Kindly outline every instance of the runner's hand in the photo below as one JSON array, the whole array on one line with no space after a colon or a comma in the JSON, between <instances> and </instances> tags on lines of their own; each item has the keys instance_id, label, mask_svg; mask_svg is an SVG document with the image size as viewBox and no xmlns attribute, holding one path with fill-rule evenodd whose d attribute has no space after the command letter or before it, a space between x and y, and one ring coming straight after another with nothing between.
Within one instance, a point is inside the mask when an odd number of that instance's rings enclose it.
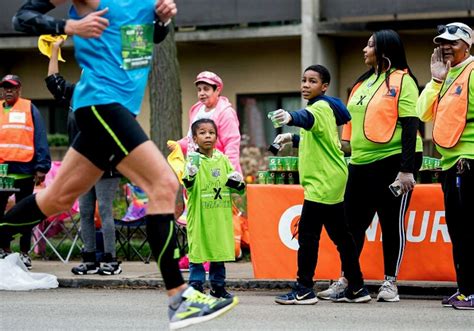
<instances>
[{"instance_id":1,"label":"runner's hand","mask_svg":"<svg viewBox=\"0 0 474 331\"><path fill-rule=\"evenodd\" d=\"M274 143L278 144L282 146L285 144L293 142L292 141L292 133L283 133L285 134L281 134L277 135L275 139L274 138Z\"/></svg>"},{"instance_id":2,"label":"runner's hand","mask_svg":"<svg viewBox=\"0 0 474 331\"><path fill-rule=\"evenodd\" d=\"M101 16L105 15L109 11L108 7L104 9L99 11L91 12L81 19L75 20L70 19L66 21L65 30L66 35L76 35L85 38L97 38L101 36L103 32L109 25L109 20Z\"/></svg>"},{"instance_id":3,"label":"runner's hand","mask_svg":"<svg viewBox=\"0 0 474 331\"><path fill-rule=\"evenodd\" d=\"M401 189L403 194L407 193L413 189L416 183L416 182L412 173L404 172L399 172L396 179L400 182Z\"/></svg>"},{"instance_id":4,"label":"runner's hand","mask_svg":"<svg viewBox=\"0 0 474 331\"><path fill-rule=\"evenodd\" d=\"M243 177L239 172L235 171L233 172L228 175L228 179L239 182L242 182L243 181Z\"/></svg>"},{"instance_id":5,"label":"runner's hand","mask_svg":"<svg viewBox=\"0 0 474 331\"><path fill-rule=\"evenodd\" d=\"M451 65L450 61L446 61L448 62L444 64L442 51L441 47L438 47L434 49L434 50L431 57L431 74L434 79L443 82L445 79L451 67Z\"/></svg>"},{"instance_id":6,"label":"runner's hand","mask_svg":"<svg viewBox=\"0 0 474 331\"><path fill-rule=\"evenodd\" d=\"M291 115L286 111L283 109L279 109L273 112L273 116L271 118L272 121L276 121L277 122L281 125L285 125L289 123L292 119Z\"/></svg>"},{"instance_id":7,"label":"runner's hand","mask_svg":"<svg viewBox=\"0 0 474 331\"><path fill-rule=\"evenodd\" d=\"M155 6L155 12L161 22L165 23L167 22L174 17L177 13L177 8L175 3L174 0L157 0Z\"/></svg>"}]
</instances>

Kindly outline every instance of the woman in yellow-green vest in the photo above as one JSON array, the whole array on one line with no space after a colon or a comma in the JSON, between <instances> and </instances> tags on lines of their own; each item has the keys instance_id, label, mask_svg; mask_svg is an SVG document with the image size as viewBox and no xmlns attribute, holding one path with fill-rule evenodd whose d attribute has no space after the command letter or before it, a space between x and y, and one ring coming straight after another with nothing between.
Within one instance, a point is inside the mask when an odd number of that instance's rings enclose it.
<instances>
[{"instance_id":1,"label":"woman in yellow-green vest","mask_svg":"<svg viewBox=\"0 0 474 331\"><path fill-rule=\"evenodd\" d=\"M438 45L434 50L431 59L431 70L432 80L427 84L418 101L417 108L420 118L424 121L433 121L433 140L438 151L442 156L441 164L443 169L442 186L444 195L445 215L453 250L453 256L457 279L458 289L452 296L444 298L442 302L443 306L467 310L474 310L474 247L472 240L474 233L474 218L472 208L474 200L474 79L472 74L474 67L474 58L469 54L472 43L472 28L462 23L451 23L438 26L439 35L434 38L434 42Z\"/></svg>"},{"instance_id":2,"label":"woman in yellow-green vest","mask_svg":"<svg viewBox=\"0 0 474 331\"><path fill-rule=\"evenodd\" d=\"M385 278L378 292L377 301L399 302L398 290L396 281L404 250L406 239L405 234L404 219L415 182L416 171L420 168L422 157L422 144L421 137L417 136L419 121L416 114L416 103L418 96L417 82L407 63L404 48L399 36L394 30L382 30L374 33L369 39L367 45L363 50L364 63L371 68L356 80L347 107L352 115L352 122L344 127L342 139L346 144L350 143L351 155L348 180L345 195L345 208L347 220L360 255L363 248L366 231L377 212L382 232ZM331 295L345 287L346 280L342 277L320 296ZM393 183L399 188L399 195L395 196L388 187Z\"/></svg>"}]
</instances>

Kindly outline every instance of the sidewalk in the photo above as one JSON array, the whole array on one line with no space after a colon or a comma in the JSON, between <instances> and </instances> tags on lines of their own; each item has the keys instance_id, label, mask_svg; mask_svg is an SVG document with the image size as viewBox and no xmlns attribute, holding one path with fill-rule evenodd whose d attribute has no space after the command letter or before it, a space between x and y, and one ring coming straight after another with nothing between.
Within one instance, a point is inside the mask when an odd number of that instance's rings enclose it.
<instances>
[{"instance_id":1,"label":"sidewalk","mask_svg":"<svg viewBox=\"0 0 474 331\"><path fill-rule=\"evenodd\" d=\"M109 276L91 275L79 276L72 274L71 268L80 262L74 261L67 264L57 261L50 261L34 260L32 272L37 272L53 274L58 278L59 286L70 288L99 287L105 287L118 288L122 287L141 288L152 288L163 287L164 283L155 263L146 264L141 262L122 262L121 266L123 270L122 274ZM236 262L234 263L226 263L227 279L227 283L229 287L239 289L265 289L270 290L275 289L288 290L295 280L271 280L257 279L253 278L253 270L251 262ZM456 291L456 284L452 282L403 281L398 281L399 292L402 297L437 298L446 295L450 295ZM382 281L375 281L367 280L366 283L371 293L376 293ZM329 284L329 280L317 280L315 286L317 290L325 289ZM188 272L183 272L184 279L188 279Z\"/></svg>"}]
</instances>

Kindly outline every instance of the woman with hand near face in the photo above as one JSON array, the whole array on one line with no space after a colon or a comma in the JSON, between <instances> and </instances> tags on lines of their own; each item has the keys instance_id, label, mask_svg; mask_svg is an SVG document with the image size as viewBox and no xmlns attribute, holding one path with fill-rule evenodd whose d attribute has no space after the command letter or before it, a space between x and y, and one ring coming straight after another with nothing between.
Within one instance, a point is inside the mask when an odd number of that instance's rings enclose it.
<instances>
[{"instance_id":1,"label":"woman with hand near face","mask_svg":"<svg viewBox=\"0 0 474 331\"><path fill-rule=\"evenodd\" d=\"M431 71L432 79L426 86L421 94L417 104L417 111L422 121L433 121L433 140L439 153L442 155L441 164L444 175L442 185L444 195L445 213L446 221L453 248L453 256L457 279L458 291L450 297L443 298L442 306L474 310L474 247L471 242L474 234L474 223L471 206L474 200L474 80L471 75L474 68L474 58L469 54L472 43L472 29L465 24L457 22L438 26L439 35L435 37L433 41L437 45L431 57Z\"/></svg>"}]
</instances>

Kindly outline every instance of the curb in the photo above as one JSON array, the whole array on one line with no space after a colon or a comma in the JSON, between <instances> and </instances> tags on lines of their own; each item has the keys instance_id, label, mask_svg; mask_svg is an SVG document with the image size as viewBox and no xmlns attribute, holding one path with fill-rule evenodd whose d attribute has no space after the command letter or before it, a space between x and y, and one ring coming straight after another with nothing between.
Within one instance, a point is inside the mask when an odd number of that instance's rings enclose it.
<instances>
[{"instance_id":1,"label":"curb","mask_svg":"<svg viewBox=\"0 0 474 331\"><path fill-rule=\"evenodd\" d=\"M63 278L58 278L59 287L64 288L107 288L152 289L159 289L164 288L164 283L162 279L93 279L82 278L80 279ZM439 299L444 296L448 296L456 291L456 284L448 282L444 283L414 282L398 282L398 287L399 293L402 298ZM228 287L233 289L250 290L289 290L294 284L294 280L268 280L230 279L226 281ZM380 285L381 281L366 281L366 286L371 294L376 295ZM327 288L331 281L315 281L315 290L321 290Z\"/></svg>"}]
</instances>

